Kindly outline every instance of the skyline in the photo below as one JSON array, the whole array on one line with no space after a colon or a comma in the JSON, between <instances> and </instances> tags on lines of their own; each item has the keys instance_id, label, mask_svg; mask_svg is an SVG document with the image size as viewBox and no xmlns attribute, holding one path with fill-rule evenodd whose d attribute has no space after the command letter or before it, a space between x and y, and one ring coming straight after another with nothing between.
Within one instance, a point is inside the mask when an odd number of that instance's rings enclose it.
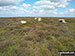
<instances>
[{"instance_id":1,"label":"skyline","mask_svg":"<svg viewBox=\"0 0 75 56\"><path fill-rule=\"evenodd\" d=\"M75 17L75 5L74 7L75 3L75 0L0 0L0 17L27 17L25 16L34 17Z\"/></svg>"}]
</instances>

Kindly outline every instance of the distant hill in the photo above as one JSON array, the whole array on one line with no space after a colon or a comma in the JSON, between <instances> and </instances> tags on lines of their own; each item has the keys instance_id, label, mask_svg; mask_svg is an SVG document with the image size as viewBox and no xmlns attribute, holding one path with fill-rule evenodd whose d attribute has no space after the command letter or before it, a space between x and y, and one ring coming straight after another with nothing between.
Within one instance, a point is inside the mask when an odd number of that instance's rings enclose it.
<instances>
[{"instance_id":1,"label":"distant hill","mask_svg":"<svg viewBox=\"0 0 75 56\"><path fill-rule=\"evenodd\" d=\"M25 17L27 18L23 17L24 18L20 17L13 17L9 18L0 18L0 56L60 56L59 53L59 51L75 51L75 18L56 18L54 17L55 18L50 17L52 18L48 17L42 17L42 21L40 22L39 22L32 17ZM67 23L65 24L61 22L58 21L58 19L65 19ZM27 23L25 24L21 24L20 21L23 20L27 21Z\"/></svg>"}]
</instances>

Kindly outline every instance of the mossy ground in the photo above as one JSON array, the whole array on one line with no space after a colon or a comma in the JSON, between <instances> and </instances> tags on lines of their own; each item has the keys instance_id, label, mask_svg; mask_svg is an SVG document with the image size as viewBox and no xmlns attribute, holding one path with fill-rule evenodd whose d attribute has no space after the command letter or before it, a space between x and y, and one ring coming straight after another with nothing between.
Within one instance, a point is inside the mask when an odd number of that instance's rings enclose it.
<instances>
[{"instance_id":1,"label":"mossy ground","mask_svg":"<svg viewBox=\"0 0 75 56\"><path fill-rule=\"evenodd\" d=\"M32 17L31 19L31 17L29 18L30 17L24 18L19 17L15 18L14 17L12 18L0 18L0 56L60 56L59 53L59 51L75 51L75 18L62 18L65 19L66 19L67 23L65 24L58 21L58 19L62 19L61 18L42 18L42 20L43 21L39 22ZM25 24L20 24L20 21L23 20L27 21L27 23Z\"/></svg>"}]
</instances>

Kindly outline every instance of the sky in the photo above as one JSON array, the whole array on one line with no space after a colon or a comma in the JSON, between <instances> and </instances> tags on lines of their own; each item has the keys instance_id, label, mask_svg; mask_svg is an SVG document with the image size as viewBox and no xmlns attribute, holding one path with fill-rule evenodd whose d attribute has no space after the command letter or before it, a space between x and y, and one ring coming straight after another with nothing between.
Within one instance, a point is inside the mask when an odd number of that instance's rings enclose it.
<instances>
[{"instance_id":1,"label":"sky","mask_svg":"<svg viewBox=\"0 0 75 56\"><path fill-rule=\"evenodd\" d=\"M75 17L75 0L0 0L0 17Z\"/></svg>"}]
</instances>

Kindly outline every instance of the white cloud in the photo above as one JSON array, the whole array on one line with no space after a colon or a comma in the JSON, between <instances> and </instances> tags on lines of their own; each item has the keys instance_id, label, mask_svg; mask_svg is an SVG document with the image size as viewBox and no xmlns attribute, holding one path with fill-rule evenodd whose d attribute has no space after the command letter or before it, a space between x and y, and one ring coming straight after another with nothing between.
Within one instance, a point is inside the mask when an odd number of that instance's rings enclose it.
<instances>
[{"instance_id":1,"label":"white cloud","mask_svg":"<svg viewBox=\"0 0 75 56\"><path fill-rule=\"evenodd\" d=\"M33 11L34 13L47 14L47 13L50 14L57 14L57 10L60 8L64 8L68 5L70 4L67 2L71 0L41 0L36 2L35 1L35 6L33 6Z\"/></svg>"},{"instance_id":2,"label":"white cloud","mask_svg":"<svg viewBox=\"0 0 75 56\"><path fill-rule=\"evenodd\" d=\"M18 9L18 7L16 6L12 6L12 9Z\"/></svg>"},{"instance_id":3,"label":"white cloud","mask_svg":"<svg viewBox=\"0 0 75 56\"><path fill-rule=\"evenodd\" d=\"M4 2L3 0L0 0L0 15L6 15L7 16L7 15L21 15L21 16L24 16L27 15L27 16L30 15L30 16L63 16L63 15L75 15L75 9L69 9L63 12L58 13L57 11L59 8L66 8L67 5L69 5L68 1L70 1L70 0L41 0L34 3L32 7L30 4L23 3L22 5L20 5L19 7L16 6L19 2L21 2L22 0L5 0ZM30 9L28 10L28 8ZM11 2L11 1L13 1ZM2 1L3 1L3 2ZM2 4L3 3L3 4ZM7 6L6 5L7 5ZM13 5L13 6L12 6ZM31 10L30 10L31 9Z\"/></svg>"},{"instance_id":4,"label":"white cloud","mask_svg":"<svg viewBox=\"0 0 75 56\"><path fill-rule=\"evenodd\" d=\"M33 9L39 9L41 8L37 6L33 6Z\"/></svg>"},{"instance_id":5,"label":"white cloud","mask_svg":"<svg viewBox=\"0 0 75 56\"><path fill-rule=\"evenodd\" d=\"M75 9L71 8L73 9L69 9L69 12L75 12Z\"/></svg>"},{"instance_id":6,"label":"white cloud","mask_svg":"<svg viewBox=\"0 0 75 56\"><path fill-rule=\"evenodd\" d=\"M12 6L5 6L1 7L3 9L0 9L0 17L1 15L4 16L24 16L29 14L29 11L22 7Z\"/></svg>"},{"instance_id":7,"label":"white cloud","mask_svg":"<svg viewBox=\"0 0 75 56\"><path fill-rule=\"evenodd\" d=\"M72 9L69 9L63 12L61 12L59 13L64 15L65 14L75 13L75 9L74 8L70 8Z\"/></svg>"},{"instance_id":8,"label":"white cloud","mask_svg":"<svg viewBox=\"0 0 75 56\"><path fill-rule=\"evenodd\" d=\"M3 0L5 1L1 0L0 1L0 17L1 15L4 16L18 16L19 15L24 16L30 14L31 13L33 13L27 10L31 5L29 4L23 3L23 4L19 6L15 6L18 4L22 1L24 0Z\"/></svg>"},{"instance_id":9,"label":"white cloud","mask_svg":"<svg viewBox=\"0 0 75 56\"><path fill-rule=\"evenodd\" d=\"M15 5L20 4L18 3L24 0L0 0L0 6L4 6Z\"/></svg>"},{"instance_id":10,"label":"white cloud","mask_svg":"<svg viewBox=\"0 0 75 56\"><path fill-rule=\"evenodd\" d=\"M59 15L65 16L63 15L68 16L70 16L68 17L73 16L74 18L75 14L75 9L74 8L70 8L72 9L69 9L63 12L60 12Z\"/></svg>"},{"instance_id":11,"label":"white cloud","mask_svg":"<svg viewBox=\"0 0 75 56\"><path fill-rule=\"evenodd\" d=\"M61 4L57 7L61 8L65 8L66 6L62 4Z\"/></svg>"},{"instance_id":12,"label":"white cloud","mask_svg":"<svg viewBox=\"0 0 75 56\"><path fill-rule=\"evenodd\" d=\"M43 3L47 4L50 4L51 2L46 0L44 1L39 1L35 2L36 5L41 4L45 4Z\"/></svg>"},{"instance_id":13,"label":"white cloud","mask_svg":"<svg viewBox=\"0 0 75 56\"><path fill-rule=\"evenodd\" d=\"M3 8L1 7L0 7L1 10Z\"/></svg>"},{"instance_id":14,"label":"white cloud","mask_svg":"<svg viewBox=\"0 0 75 56\"><path fill-rule=\"evenodd\" d=\"M67 2L70 0L41 0L34 3L37 5L43 5L54 6L56 8L62 8L66 7L69 3Z\"/></svg>"},{"instance_id":15,"label":"white cloud","mask_svg":"<svg viewBox=\"0 0 75 56\"><path fill-rule=\"evenodd\" d=\"M24 3L21 5L26 8L30 7L32 5Z\"/></svg>"}]
</instances>

